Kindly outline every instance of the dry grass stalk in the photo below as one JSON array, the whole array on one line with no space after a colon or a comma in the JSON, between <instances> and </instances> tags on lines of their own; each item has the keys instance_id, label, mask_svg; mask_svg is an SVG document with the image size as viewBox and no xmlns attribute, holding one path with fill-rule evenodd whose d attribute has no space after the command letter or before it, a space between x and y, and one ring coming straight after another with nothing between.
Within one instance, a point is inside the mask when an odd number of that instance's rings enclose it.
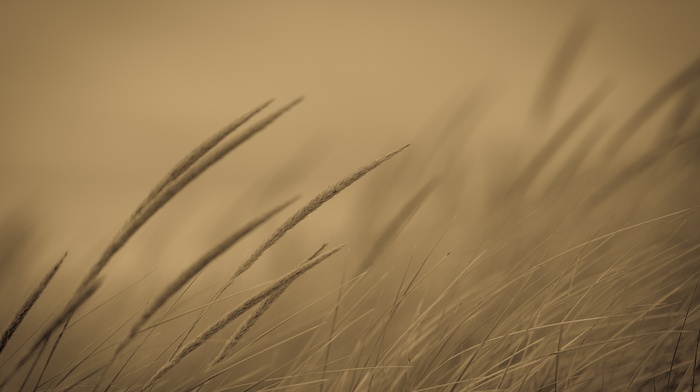
<instances>
[{"instance_id":1,"label":"dry grass stalk","mask_svg":"<svg viewBox=\"0 0 700 392\"><path fill-rule=\"evenodd\" d=\"M46 275L31 295L27 299L9 325L3 333L0 343L0 352L1 354L6 345L21 323L48 285L62 264L68 253L65 253L60 259Z\"/></svg>"},{"instance_id":2,"label":"dry grass stalk","mask_svg":"<svg viewBox=\"0 0 700 392\"><path fill-rule=\"evenodd\" d=\"M233 348L245 335L254 325L257 321L286 290L290 286L291 282L284 286L280 287L280 289L273 293L245 320L241 324L233 335L224 345L215 359L210 365L211 368L225 359ZM311 261L321 253L326 248L328 244L323 244L316 252L299 265L300 266Z\"/></svg>"},{"instance_id":3,"label":"dry grass stalk","mask_svg":"<svg viewBox=\"0 0 700 392\"><path fill-rule=\"evenodd\" d=\"M150 201L156 198L163 189L179 177L203 156L226 137L272 103L273 100L268 100L233 122L218 132L212 135L193 150L176 165L153 189L134 212L131 219L141 212Z\"/></svg>"},{"instance_id":4,"label":"dry grass stalk","mask_svg":"<svg viewBox=\"0 0 700 392\"><path fill-rule=\"evenodd\" d=\"M274 282L264 290L249 298L240 305L222 317L174 355L173 358L160 368L156 373L143 387L144 390L151 388L166 373L179 363L188 355L202 345L214 335L247 311L283 287L289 285L299 277L326 259L342 249L341 245L303 264L296 269Z\"/></svg>"},{"instance_id":5,"label":"dry grass stalk","mask_svg":"<svg viewBox=\"0 0 700 392\"><path fill-rule=\"evenodd\" d=\"M236 278L248 270L259 258L264 252L272 246L290 230L326 202L383 163L402 151L409 146L408 144L387 154L364 166L354 173L346 177L321 193L311 200L286 221L262 244L246 259L222 289L222 292L231 285Z\"/></svg>"}]
</instances>

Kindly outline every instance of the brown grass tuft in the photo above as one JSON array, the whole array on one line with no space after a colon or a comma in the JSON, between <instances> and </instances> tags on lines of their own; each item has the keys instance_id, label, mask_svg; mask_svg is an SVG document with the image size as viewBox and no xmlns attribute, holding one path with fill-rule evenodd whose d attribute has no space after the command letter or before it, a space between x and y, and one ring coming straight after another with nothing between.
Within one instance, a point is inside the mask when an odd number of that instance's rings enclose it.
<instances>
[{"instance_id":1,"label":"brown grass tuft","mask_svg":"<svg viewBox=\"0 0 700 392\"><path fill-rule=\"evenodd\" d=\"M143 389L148 389L154 385L166 373L174 367L188 355L202 345L215 334L253 307L284 287L289 285L299 277L343 248L339 246L331 250L318 256L310 261L308 261L270 285L264 290L249 298L240 305L222 317L216 322L207 328L196 338L176 353L173 358L160 368L152 378L145 384Z\"/></svg>"}]
</instances>

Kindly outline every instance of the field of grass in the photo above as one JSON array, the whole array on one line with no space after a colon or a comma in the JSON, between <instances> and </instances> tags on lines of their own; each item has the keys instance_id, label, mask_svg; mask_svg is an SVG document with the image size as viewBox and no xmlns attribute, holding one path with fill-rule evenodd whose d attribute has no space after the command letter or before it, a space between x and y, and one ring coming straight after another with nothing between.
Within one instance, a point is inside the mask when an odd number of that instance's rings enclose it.
<instances>
[{"instance_id":1,"label":"field of grass","mask_svg":"<svg viewBox=\"0 0 700 392\"><path fill-rule=\"evenodd\" d=\"M304 101L264 102L194 148L156 184L108 243L100 244L101 254L83 274L70 277L73 285L52 291L52 282L71 262L71 250L59 256L29 298L12 301L0 347L0 389L8 391L137 391L271 391L275 390L358 391L577 391L700 390L700 210L700 59L670 76L631 116L612 126L601 112L614 85L606 81L592 87L573 110L559 116L558 102L587 35L588 25L574 25L553 58L525 124L527 142L513 142L484 160L484 135L478 128L489 103L477 90L408 145L399 144L371 162L357 162L355 171L340 174L326 189L260 196L266 206L255 211L242 207L239 221L184 268L175 266L166 283L141 270L132 273L129 282L105 292L111 266L154 217L211 167L247 146L246 141L271 128L284 128L285 116ZM325 204L346 203L347 212L332 223L348 235L341 242L326 238L323 229ZM260 182L252 194L265 193L303 165L291 164ZM308 219L318 219L313 234L285 242ZM244 279L262 262L271 267L273 279ZM3 229L0 245L5 255L17 239ZM354 206L340 196L365 183ZM239 246L244 257L230 253ZM257 232L256 242L244 241Z\"/></svg>"}]
</instances>

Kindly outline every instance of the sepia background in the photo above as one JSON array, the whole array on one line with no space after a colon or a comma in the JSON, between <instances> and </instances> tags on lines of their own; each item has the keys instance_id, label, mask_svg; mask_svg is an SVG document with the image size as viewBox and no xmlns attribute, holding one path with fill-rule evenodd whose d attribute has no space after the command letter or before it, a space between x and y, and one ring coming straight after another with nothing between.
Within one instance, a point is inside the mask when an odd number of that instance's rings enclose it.
<instances>
[{"instance_id":1,"label":"sepia background","mask_svg":"<svg viewBox=\"0 0 700 392\"><path fill-rule=\"evenodd\" d=\"M119 307L150 298L206 249L257 214L294 195L301 195L302 202L378 156L410 142L413 146L328 203L288 235L251 270L242 286L259 284L286 272L324 242L348 244L336 261L320 267L294 295L308 299L339 285L343 278L376 262L378 271L402 271L403 260L426 256L437 243L439 254L469 255L536 210L543 214L521 230L542 232L522 247L526 248L560 229L566 239L551 244L552 253L582 242L609 223L604 232L691 208L697 203L697 141L687 150L673 150L670 160L655 165L644 177L595 209L587 210L577 197L602 175L612 175L655 147L675 101L663 105L619 151L608 151L585 137L592 132L605 141L635 113L662 85L700 56L699 2L570 2L404 1L400 2L246 1L216 2L4 2L0 6L0 295L0 324L5 324L48 269L66 250L69 254L46 303L38 303L41 315L61 303L149 190L184 155L213 132L270 98L275 109L302 95L306 100L191 184L138 233L107 268L104 298L147 276L149 284L135 286ZM516 182L521 170L561 124L601 85L611 88L593 100L597 106L568 144L562 146L525 193L522 206L492 196L509 181ZM284 218L276 218L219 259L215 268L202 278L201 291L217 286ZM571 46L573 64L558 82L562 87L549 111L539 111L536 102L556 54ZM394 244L373 261L377 240L408 200L422 197L421 189L431 192L396 234ZM558 187L558 171L579 145L592 145L581 166L592 168L575 185ZM461 262L437 270L431 288L443 287ZM695 242L697 216L690 216L678 239ZM484 274L508 269L510 257L485 269ZM688 84L697 98L697 81ZM688 123L699 117L696 109Z\"/></svg>"}]
</instances>

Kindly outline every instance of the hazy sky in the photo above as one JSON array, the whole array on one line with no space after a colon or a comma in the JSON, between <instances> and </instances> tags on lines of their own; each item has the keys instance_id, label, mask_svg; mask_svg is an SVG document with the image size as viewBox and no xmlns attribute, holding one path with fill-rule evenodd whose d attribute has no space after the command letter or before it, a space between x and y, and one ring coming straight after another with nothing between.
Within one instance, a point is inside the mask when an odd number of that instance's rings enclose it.
<instances>
[{"instance_id":1,"label":"hazy sky","mask_svg":"<svg viewBox=\"0 0 700 392\"><path fill-rule=\"evenodd\" d=\"M611 75L618 84L607 105L619 120L671 75L700 54L699 1L506 2L482 1L353 1L349 2L301 1L154 2L150 1L93 2L85 1L4 1L0 3L0 199L3 210L37 205L47 221L111 219L118 223L163 172L199 140L268 98L277 98L276 106L304 94L306 101L225 165L243 164L236 178L250 179L279 167L279 163L305 146L321 155L318 182L326 182L387 150L411 141L439 109L482 83L495 92L495 104L484 127L515 127L524 119L537 86L554 50L578 15L590 15L596 25L560 106L569 108L602 79Z\"/></svg>"}]
</instances>

